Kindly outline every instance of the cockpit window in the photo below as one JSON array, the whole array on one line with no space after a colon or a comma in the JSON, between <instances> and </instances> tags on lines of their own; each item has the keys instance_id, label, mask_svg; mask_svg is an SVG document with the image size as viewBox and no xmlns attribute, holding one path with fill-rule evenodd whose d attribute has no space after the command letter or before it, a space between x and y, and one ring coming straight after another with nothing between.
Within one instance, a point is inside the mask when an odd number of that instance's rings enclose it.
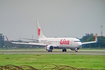
<instances>
[{"instance_id":1,"label":"cockpit window","mask_svg":"<svg viewBox=\"0 0 105 70\"><path fill-rule=\"evenodd\" d=\"M81 42L79 41L73 41L76 42Z\"/></svg>"}]
</instances>

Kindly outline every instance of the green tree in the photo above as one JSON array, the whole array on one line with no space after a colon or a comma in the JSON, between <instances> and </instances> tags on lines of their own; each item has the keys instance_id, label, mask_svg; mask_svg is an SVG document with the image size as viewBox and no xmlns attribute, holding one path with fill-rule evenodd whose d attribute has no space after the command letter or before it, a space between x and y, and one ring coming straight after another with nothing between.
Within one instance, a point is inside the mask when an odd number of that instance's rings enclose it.
<instances>
[{"instance_id":1,"label":"green tree","mask_svg":"<svg viewBox=\"0 0 105 70\"><path fill-rule=\"evenodd\" d=\"M98 41L96 42L98 43L93 43L84 45L81 47L86 48L105 48L105 37L103 36L97 36ZM93 41L95 40L95 36L92 34L86 34L86 36L83 36L81 39L82 42L86 42Z\"/></svg>"}]
</instances>

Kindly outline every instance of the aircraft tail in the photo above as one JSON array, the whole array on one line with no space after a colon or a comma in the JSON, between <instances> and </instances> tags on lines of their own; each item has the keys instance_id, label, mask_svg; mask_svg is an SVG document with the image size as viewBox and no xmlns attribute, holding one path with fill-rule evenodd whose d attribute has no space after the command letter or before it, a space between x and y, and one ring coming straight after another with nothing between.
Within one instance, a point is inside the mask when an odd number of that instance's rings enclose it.
<instances>
[{"instance_id":1,"label":"aircraft tail","mask_svg":"<svg viewBox=\"0 0 105 70\"><path fill-rule=\"evenodd\" d=\"M39 24L38 20L36 20L37 28L38 38L47 38L43 35L42 30Z\"/></svg>"}]
</instances>

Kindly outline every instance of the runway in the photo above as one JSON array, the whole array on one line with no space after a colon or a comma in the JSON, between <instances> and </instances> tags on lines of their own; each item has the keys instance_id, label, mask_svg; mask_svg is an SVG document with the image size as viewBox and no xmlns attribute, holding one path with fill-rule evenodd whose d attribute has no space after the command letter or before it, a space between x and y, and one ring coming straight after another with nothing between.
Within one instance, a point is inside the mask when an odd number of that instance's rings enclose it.
<instances>
[{"instance_id":1,"label":"runway","mask_svg":"<svg viewBox=\"0 0 105 70\"><path fill-rule=\"evenodd\" d=\"M0 54L70 54L83 55L105 55L105 50L79 50L78 52L72 51L70 51L70 50L66 52L62 52L61 50L53 50L53 52L48 52L45 50L0 50Z\"/></svg>"}]
</instances>

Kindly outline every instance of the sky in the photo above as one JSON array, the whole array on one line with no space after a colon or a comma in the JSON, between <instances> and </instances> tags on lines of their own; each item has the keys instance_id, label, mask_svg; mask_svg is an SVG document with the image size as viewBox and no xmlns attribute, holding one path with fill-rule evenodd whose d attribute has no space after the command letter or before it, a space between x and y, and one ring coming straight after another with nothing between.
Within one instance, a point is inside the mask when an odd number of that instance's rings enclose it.
<instances>
[{"instance_id":1,"label":"sky","mask_svg":"<svg viewBox=\"0 0 105 70\"><path fill-rule=\"evenodd\" d=\"M105 0L0 0L0 33L1 33L6 36L7 36L9 40L18 40L22 38L32 38L36 39L37 37L37 33L36 20L38 19L39 22L44 35L47 37L75 37L82 38L87 33L91 33L95 34L97 33L100 37L101 33L101 25L103 25L103 34L105 37Z\"/></svg>"}]
</instances>

